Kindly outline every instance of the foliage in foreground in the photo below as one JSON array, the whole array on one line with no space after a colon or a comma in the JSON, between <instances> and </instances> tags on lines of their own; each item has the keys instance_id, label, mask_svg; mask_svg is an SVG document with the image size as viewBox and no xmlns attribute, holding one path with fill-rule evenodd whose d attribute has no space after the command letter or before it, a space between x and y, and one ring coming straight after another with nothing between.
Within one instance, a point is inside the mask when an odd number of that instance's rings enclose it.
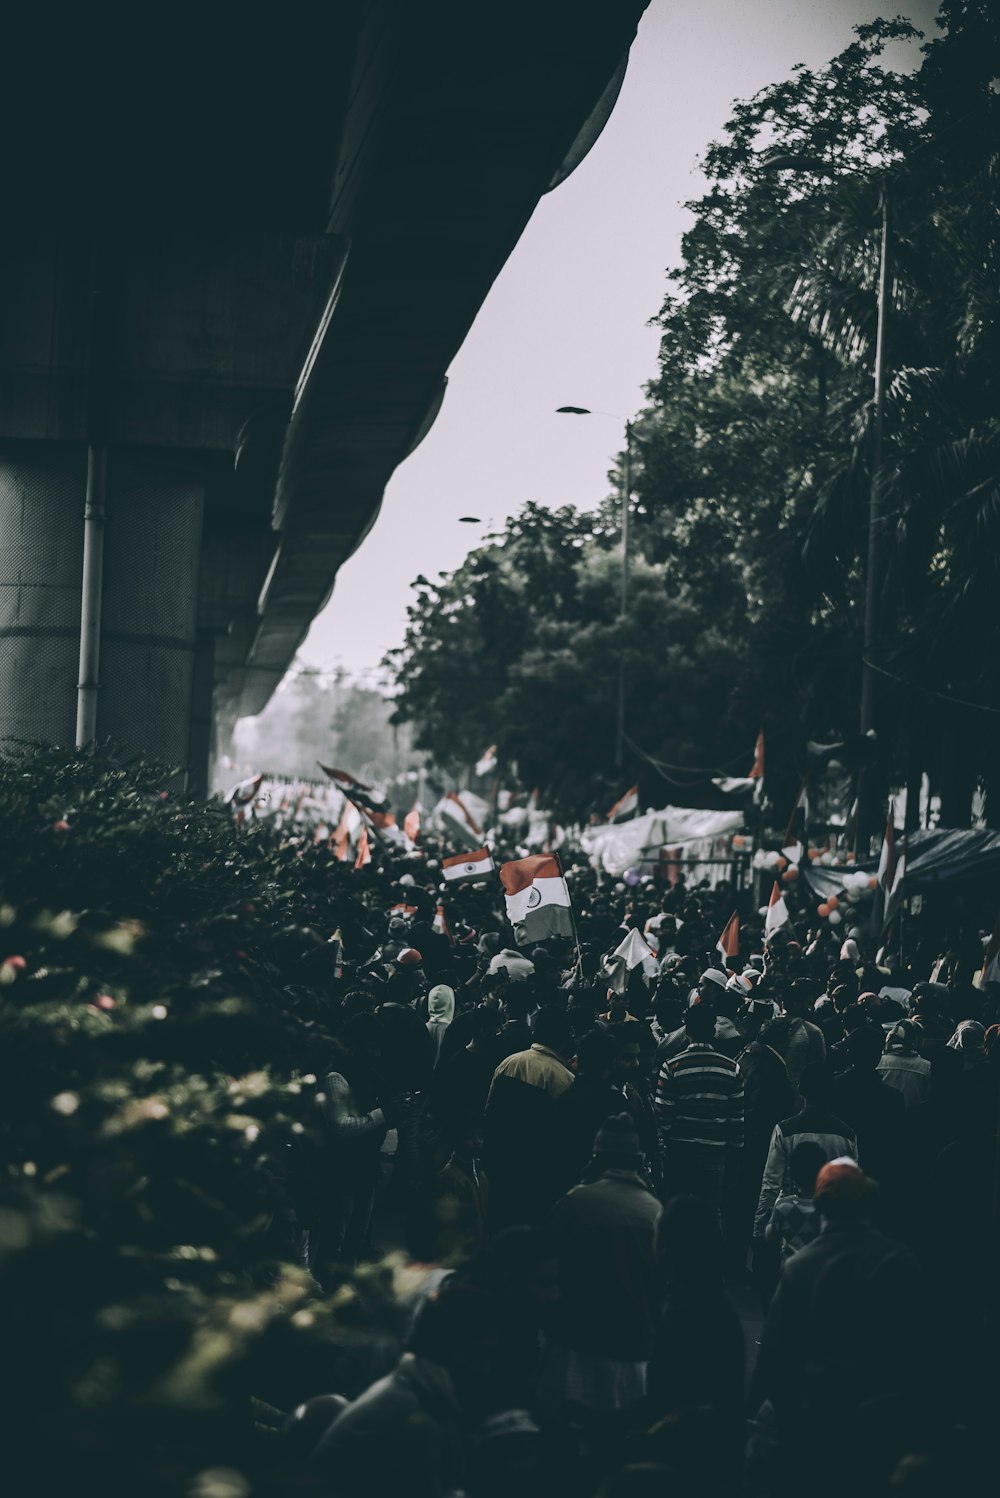
<instances>
[{"instance_id":1,"label":"foliage in foreground","mask_svg":"<svg viewBox=\"0 0 1000 1498\"><path fill-rule=\"evenodd\" d=\"M375 1360L398 1343L398 1315L392 1266L376 1267L347 1284L321 1316L310 1300L310 1280L293 1263L288 1210L306 1178L315 1071L325 1060L333 985L328 938L337 923L360 933L364 913L324 850L283 848L254 827L239 835L221 809L185 803L165 793L157 769L45 752L5 763L0 778L0 1158L0 1275L4 1379L0 1397L12 1436L4 1460L14 1490L57 1492L68 1479L81 1491L166 1493L181 1490L206 1468L233 1468L237 1494L253 1447L250 1394L284 1408L323 1387L363 1387Z\"/></svg>"}]
</instances>

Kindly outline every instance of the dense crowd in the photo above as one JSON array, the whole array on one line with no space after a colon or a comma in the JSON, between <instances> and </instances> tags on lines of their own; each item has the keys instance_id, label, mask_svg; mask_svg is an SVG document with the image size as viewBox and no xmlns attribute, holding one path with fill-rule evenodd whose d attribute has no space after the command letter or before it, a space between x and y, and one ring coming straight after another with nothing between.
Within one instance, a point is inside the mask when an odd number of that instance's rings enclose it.
<instances>
[{"instance_id":1,"label":"dense crowd","mask_svg":"<svg viewBox=\"0 0 1000 1498\"><path fill-rule=\"evenodd\" d=\"M973 984L973 964L942 944L916 944L909 964L860 932L844 941L829 927L765 938L756 912L739 927L739 955L723 959L717 941L737 902L733 888L617 881L564 853L579 938L518 947L494 878L445 889L423 856L370 866L341 887L338 972L330 987L335 1045L315 1063L317 1116L275 1183L286 1199L287 1250L328 1290L348 1266L401 1247L413 1271L404 1305L406 1330L353 1387L323 1388L276 1422L305 1479L342 1495L691 1494L973 1491L992 1466L989 1414L996 1391L993 1267L997 1236L1000 987ZM634 929L656 957L624 971L607 958Z\"/></svg>"}]
</instances>

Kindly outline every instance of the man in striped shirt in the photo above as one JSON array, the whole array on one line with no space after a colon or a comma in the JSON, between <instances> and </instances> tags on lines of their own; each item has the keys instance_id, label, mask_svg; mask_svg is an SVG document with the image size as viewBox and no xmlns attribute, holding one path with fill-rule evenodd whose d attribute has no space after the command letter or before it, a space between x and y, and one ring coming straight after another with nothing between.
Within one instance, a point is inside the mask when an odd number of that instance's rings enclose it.
<instances>
[{"instance_id":1,"label":"man in striped shirt","mask_svg":"<svg viewBox=\"0 0 1000 1498\"><path fill-rule=\"evenodd\" d=\"M721 1219L727 1165L734 1164L743 1145L744 1099L742 1080L735 1061L714 1050L715 1016L709 1005L697 1002L687 1010L685 1025L688 1041L686 1049L663 1064L658 1077L655 1103L663 1155L664 1199L689 1193L709 1201Z\"/></svg>"}]
</instances>

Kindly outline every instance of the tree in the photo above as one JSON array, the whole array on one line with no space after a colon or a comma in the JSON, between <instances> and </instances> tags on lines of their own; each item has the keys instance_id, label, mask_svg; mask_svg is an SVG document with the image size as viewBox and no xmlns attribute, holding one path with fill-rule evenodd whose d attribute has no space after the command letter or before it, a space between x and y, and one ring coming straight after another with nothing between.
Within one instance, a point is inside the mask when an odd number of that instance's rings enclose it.
<instances>
[{"instance_id":1,"label":"tree","mask_svg":"<svg viewBox=\"0 0 1000 1498\"><path fill-rule=\"evenodd\" d=\"M884 66L888 45L920 46L921 34L905 20L874 22L823 69L804 68L735 107L722 139L705 152L709 189L698 202L660 313L660 366L634 427L633 600L627 625L615 619L617 495L591 517L547 517L533 506L415 607L396 669L402 690L398 709L437 756L471 757L475 745L497 738L529 779L576 803L612 776L611 689L622 650L627 662L629 738L658 795L710 803L712 771L741 768L762 720L768 729L769 785L781 802L805 771L805 741L855 735L860 691L881 190L888 179L897 206L889 386L882 479L891 520L879 667L886 685L880 722L881 773L896 782L931 772L963 821L974 774L992 774L985 730L1000 702L1000 683L983 681L982 653L999 645L993 601L1000 540L997 297L997 16L984 0L948 0L919 70L902 74Z\"/></svg>"}]
</instances>

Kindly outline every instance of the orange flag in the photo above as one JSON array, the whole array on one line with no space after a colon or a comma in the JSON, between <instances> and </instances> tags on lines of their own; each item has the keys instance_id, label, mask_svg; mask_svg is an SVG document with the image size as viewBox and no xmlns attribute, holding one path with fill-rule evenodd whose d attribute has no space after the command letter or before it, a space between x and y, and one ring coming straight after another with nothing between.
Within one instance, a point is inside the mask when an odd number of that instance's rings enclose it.
<instances>
[{"instance_id":1,"label":"orange flag","mask_svg":"<svg viewBox=\"0 0 1000 1498\"><path fill-rule=\"evenodd\" d=\"M762 727L758 734L756 744L753 764L748 774L748 778L758 780L764 777L764 732Z\"/></svg>"},{"instance_id":2,"label":"orange flag","mask_svg":"<svg viewBox=\"0 0 1000 1498\"><path fill-rule=\"evenodd\" d=\"M725 927L716 945L724 964L737 959L739 954L739 920L738 913L734 912Z\"/></svg>"}]
</instances>

